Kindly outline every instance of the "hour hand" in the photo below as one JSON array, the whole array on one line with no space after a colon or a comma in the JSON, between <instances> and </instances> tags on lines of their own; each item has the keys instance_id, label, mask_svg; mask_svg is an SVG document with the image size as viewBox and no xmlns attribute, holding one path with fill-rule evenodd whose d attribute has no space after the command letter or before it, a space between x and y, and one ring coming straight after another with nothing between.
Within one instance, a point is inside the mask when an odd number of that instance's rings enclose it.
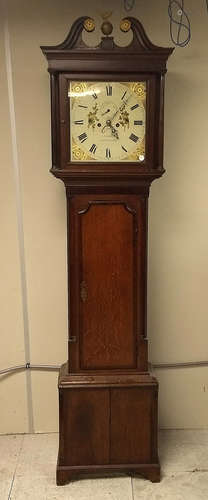
<instances>
[{"instance_id":1,"label":"hour hand","mask_svg":"<svg viewBox=\"0 0 208 500\"><path fill-rule=\"evenodd\" d=\"M111 132L112 136L117 137L115 138L119 139L119 137L118 133L115 128L111 126L110 129L111 127Z\"/></svg>"},{"instance_id":2,"label":"hour hand","mask_svg":"<svg viewBox=\"0 0 208 500\"><path fill-rule=\"evenodd\" d=\"M111 111L109 110L111 109L108 109L103 113L100 115L103 116Z\"/></svg>"}]
</instances>

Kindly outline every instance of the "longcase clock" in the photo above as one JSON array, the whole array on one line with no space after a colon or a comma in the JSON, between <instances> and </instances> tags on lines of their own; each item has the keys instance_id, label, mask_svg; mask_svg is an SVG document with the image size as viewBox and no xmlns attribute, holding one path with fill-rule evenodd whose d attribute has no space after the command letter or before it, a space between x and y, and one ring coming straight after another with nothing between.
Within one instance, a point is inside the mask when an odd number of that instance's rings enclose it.
<instances>
[{"instance_id":1,"label":"longcase clock","mask_svg":"<svg viewBox=\"0 0 208 500\"><path fill-rule=\"evenodd\" d=\"M117 473L139 474L153 481L160 481L160 471L157 446L157 417L158 381L149 371L147 350L146 323L147 256L147 224L149 188L152 181L163 174L163 118L164 78L167 60L173 49L157 47L150 42L140 22L133 17L121 21L122 32L132 30L132 42L126 47L117 47L111 34L113 25L105 21L102 26L103 35L99 46L91 48L85 45L82 38L82 30L93 31L95 21L83 16L74 23L65 41L58 46L40 47L48 61L51 85L52 141L52 173L63 181L66 187L67 207L69 316L68 361L61 368L59 376L59 411L60 435L57 471L57 484L61 485L81 475Z\"/></svg>"}]
</instances>

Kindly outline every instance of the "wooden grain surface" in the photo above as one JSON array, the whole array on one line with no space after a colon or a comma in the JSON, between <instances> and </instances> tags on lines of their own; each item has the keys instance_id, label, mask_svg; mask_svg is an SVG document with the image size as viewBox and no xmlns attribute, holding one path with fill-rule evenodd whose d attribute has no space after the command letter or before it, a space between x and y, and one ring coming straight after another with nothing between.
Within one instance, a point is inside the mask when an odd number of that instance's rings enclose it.
<instances>
[{"instance_id":1,"label":"wooden grain surface","mask_svg":"<svg viewBox=\"0 0 208 500\"><path fill-rule=\"evenodd\" d=\"M60 465L82 465L91 464L96 465L109 463L109 416L110 412L109 397L109 389L97 389L78 389L74 390L66 389L60 394L61 400L60 409L61 407L60 436L60 462L63 461Z\"/></svg>"},{"instance_id":2,"label":"wooden grain surface","mask_svg":"<svg viewBox=\"0 0 208 500\"><path fill-rule=\"evenodd\" d=\"M146 260L147 210L146 197L127 194L93 194L91 195L76 195L68 199L68 232L70 269L69 276L70 297L69 312L70 333L69 338L69 372L124 369L129 370L147 371L146 312Z\"/></svg>"},{"instance_id":3,"label":"wooden grain surface","mask_svg":"<svg viewBox=\"0 0 208 500\"><path fill-rule=\"evenodd\" d=\"M119 388L111 389L111 444L110 459L112 464L121 463L147 463L151 462L151 444L152 434L151 424L152 392L148 389L150 388L141 387L137 388Z\"/></svg>"},{"instance_id":4,"label":"wooden grain surface","mask_svg":"<svg viewBox=\"0 0 208 500\"><path fill-rule=\"evenodd\" d=\"M128 211L123 204L99 204L91 205L90 209L82 217L81 223L82 243L82 278L86 287L86 298L81 303L81 365L84 369L101 368L134 367L135 363L136 346L134 332L133 302L134 280L134 264L133 260L134 234L133 214Z\"/></svg>"}]
</instances>

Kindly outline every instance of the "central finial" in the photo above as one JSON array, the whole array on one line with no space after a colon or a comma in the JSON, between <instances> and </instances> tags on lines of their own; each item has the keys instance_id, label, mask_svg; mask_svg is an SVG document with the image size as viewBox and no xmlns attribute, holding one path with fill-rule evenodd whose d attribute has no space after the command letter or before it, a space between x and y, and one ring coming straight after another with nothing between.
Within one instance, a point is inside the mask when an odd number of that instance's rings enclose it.
<instances>
[{"instance_id":1,"label":"central finial","mask_svg":"<svg viewBox=\"0 0 208 500\"><path fill-rule=\"evenodd\" d=\"M101 30L102 32L105 36L109 36L112 32L113 30L113 26L110 21L105 20L102 24L101 26Z\"/></svg>"}]
</instances>

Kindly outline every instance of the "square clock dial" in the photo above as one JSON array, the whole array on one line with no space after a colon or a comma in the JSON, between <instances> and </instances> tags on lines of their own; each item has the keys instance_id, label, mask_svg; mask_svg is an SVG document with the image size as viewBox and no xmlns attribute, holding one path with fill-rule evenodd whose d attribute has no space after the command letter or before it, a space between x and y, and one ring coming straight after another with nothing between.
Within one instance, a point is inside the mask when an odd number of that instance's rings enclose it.
<instances>
[{"instance_id":1,"label":"square clock dial","mask_svg":"<svg viewBox=\"0 0 208 500\"><path fill-rule=\"evenodd\" d=\"M137 162L142 163L145 159L145 132L146 110L146 82L91 82L71 81L69 85L68 93L70 104L70 160L74 162Z\"/></svg>"}]
</instances>

